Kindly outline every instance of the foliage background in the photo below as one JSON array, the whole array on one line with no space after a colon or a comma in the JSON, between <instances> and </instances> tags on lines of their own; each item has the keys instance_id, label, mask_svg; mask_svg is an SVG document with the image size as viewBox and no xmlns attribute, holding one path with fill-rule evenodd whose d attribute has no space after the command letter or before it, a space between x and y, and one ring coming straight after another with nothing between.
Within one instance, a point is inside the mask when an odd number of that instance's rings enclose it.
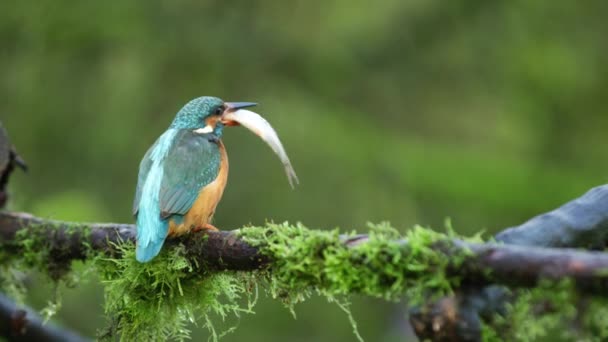
<instances>
[{"instance_id":1,"label":"foliage background","mask_svg":"<svg viewBox=\"0 0 608 342\"><path fill-rule=\"evenodd\" d=\"M244 129L229 129L224 136L231 162L230 180L214 222L225 230L271 220L301 221L313 228L365 229L365 222L387 220L404 230L417 223L440 228L448 215L459 233L471 234L484 228L489 234L552 208L607 180L606 132L608 125L607 2L593 0L584 4L535 0L488 1L390 0L375 2L337 0L323 1L154 1L110 2L47 0L0 2L0 118L32 170L12 178L12 208L58 219L128 222L139 160L185 102L199 95L215 95L231 101L256 101L262 105L256 109L276 127L290 155L302 184L292 192L272 151ZM242 317L237 331L224 340L350 341L354 339L346 316L337 307L316 299L299 306L296 321L278 302L262 299L255 315ZM366 340L400 340L407 331L402 306L364 299L355 299L353 311ZM59 321L92 337L103 324L100 289L94 280L66 293ZM31 304L40 308L52 291L33 277ZM207 335L199 329L197 339Z\"/></svg>"}]
</instances>

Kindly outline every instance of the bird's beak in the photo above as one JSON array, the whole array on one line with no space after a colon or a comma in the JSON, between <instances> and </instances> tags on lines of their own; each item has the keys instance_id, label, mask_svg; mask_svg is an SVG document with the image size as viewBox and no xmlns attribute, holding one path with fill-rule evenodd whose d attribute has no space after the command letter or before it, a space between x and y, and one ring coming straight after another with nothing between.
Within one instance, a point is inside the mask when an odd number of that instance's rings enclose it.
<instances>
[{"instance_id":1,"label":"bird's beak","mask_svg":"<svg viewBox=\"0 0 608 342\"><path fill-rule=\"evenodd\" d=\"M244 109L256 105L256 103L242 102L234 102L232 103L225 103L227 108L221 118L221 122L228 126L242 125L257 135L269 145L282 162L290 184L293 188L299 181L285 150L276 132L268 122L257 113Z\"/></svg>"},{"instance_id":2,"label":"bird's beak","mask_svg":"<svg viewBox=\"0 0 608 342\"><path fill-rule=\"evenodd\" d=\"M257 103L249 102L226 102L225 105L226 105L226 109L224 114L222 117L221 121L224 125L229 126L236 126L240 125L240 123L236 121L228 119L226 119L226 114L229 113L234 112L240 109L257 106Z\"/></svg>"},{"instance_id":3,"label":"bird's beak","mask_svg":"<svg viewBox=\"0 0 608 342\"><path fill-rule=\"evenodd\" d=\"M236 110L245 108L257 106L257 103L249 102L227 102L225 104L228 109Z\"/></svg>"}]
</instances>

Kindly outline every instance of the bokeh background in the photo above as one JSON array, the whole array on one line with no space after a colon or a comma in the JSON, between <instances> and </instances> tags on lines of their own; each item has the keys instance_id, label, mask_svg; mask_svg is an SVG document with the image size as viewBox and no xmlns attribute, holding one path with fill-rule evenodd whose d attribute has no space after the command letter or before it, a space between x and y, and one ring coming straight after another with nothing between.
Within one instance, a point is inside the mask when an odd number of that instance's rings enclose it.
<instances>
[{"instance_id":1,"label":"bokeh background","mask_svg":"<svg viewBox=\"0 0 608 342\"><path fill-rule=\"evenodd\" d=\"M29 174L17 173L12 180L12 209L57 219L132 222L131 205L139 161L148 147L169 124L177 110L191 98L210 94L232 101L257 101L258 109L278 130L302 183L295 191L290 189L279 162L267 146L243 128L228 129L224 139L231 161L230 180L214 222L225 230L270 221L300 221L313 228L365 229L366 222L387 220L403 231L417 223L441 229L448 216L457 232L469 235L484 229L487 235L555 207L608 179L608 159L605 155L608 124L607 1L563 2L532 0L487 1L391 0L372 2L345 0L315 1L142 1L120 2L44 0L0 2L0 117L20 153L30 164ZM347 317L335 306L317 298L297 307L297 320L277 302L262 297L255 314L242 316L237 331L224 341L354 341ZM64 306L56 320L91 337L104 324L101 289L95 279L63 292ZM369 341L394 341L408 338L402 306L356 297L353 308L362 335ZM34 281L30 304L41 308L53 291ZM195 329L195 340L207 338L205 330Z\"/></svg>"}]
</instances>

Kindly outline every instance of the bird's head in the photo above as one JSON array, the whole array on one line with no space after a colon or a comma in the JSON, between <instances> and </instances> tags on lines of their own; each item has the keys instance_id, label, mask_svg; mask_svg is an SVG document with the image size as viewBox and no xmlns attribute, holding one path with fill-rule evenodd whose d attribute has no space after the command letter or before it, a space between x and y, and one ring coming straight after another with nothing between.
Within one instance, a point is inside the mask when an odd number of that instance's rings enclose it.
<instances>
[{"instance_id":1,"label":"bird's head","mask_svg":"<svg viewBox=\"0 0 608 342\"><path fill-rule=\"evenodd\" d=\"M242 125L250 130L257 135L268 144L279 157L285 168L290 183L293 187L298 180L287 155L275 131L269 123L257 113L244 109L249 107L256 106L256 103L248 102L226 102L216 97L209 97L205 96L194 99L187 103L177 114L170 128L192 130L193 133L203 135L214 135L219 139L222 135L224 126L235 126Z\"/></svg>"},{"instance_id":2,"label":"bird's head","mask_svg":"<svg viewBox=\"0 0 608 342\"><path fill-rule=\"evenodd\" d=\"M205 96L194 99L187 103L177 114L171 125L171 128L180 129L188 129L199 134L213 134L221 138L224 125L236 125L230 120L224 120L225 115L243 108L254 106L257 103L243 102L238 102L232 103L226 102L216 97Z\"/></svg>"}]
</instances>

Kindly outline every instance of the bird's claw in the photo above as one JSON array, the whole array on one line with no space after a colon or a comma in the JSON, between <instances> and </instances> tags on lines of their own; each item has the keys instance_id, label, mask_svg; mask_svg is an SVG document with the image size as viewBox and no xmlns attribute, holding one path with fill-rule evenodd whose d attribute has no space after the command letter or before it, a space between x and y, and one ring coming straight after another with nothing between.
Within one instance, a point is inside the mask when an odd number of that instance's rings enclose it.
<instances>
[{"instance_id":1,"label":"bird's claw","mask_svg":"<svg viewBox=\"0 0 608 342\"><path fill-rule=\"evenodd\" d=\"M201 226L198 226L193 229L193 232L208 231L219 231L219 229L212 225L208 223L205 224Z\"/></svg>"}]
</instances>

